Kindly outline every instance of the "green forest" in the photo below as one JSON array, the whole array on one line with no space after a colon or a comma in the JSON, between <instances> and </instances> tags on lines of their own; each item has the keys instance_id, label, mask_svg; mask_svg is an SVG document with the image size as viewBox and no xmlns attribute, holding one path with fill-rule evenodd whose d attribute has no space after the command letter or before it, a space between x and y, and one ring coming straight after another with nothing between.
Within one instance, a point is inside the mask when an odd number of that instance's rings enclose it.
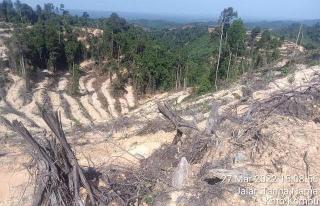
<instances>
[{"instance_id":1,"label":"green forest","mask_svg":"<svg viewBox=\"0 0 320 206\"><path fill-rule=\"evenodd\" d=\"M299 29L301 31L301 35L298 40L298 44L302 45L307 49L315 49L320 47L320 23L318 22L311 26L307 25L297 24L299 23L294 23L288 26L285 26L274 31L276 32L276 33L284 38L294 41L296 41L297 39L297 35L295 34L299 33Z\"/></svg>"},{"instance_id":2,"label":"green forest","mask_svg":"<svg viewBox=\"0 0 320 206\"><path fill-rule=\"evenodd\" d=\"M98 71L110 76L117 73L118 79L112 84L120 90L129 80L133 85L138 95L143 95L168 90L180 90L191 86L200 94L217 89L222 85L234 80L243 73L249 70L253 70L272 62L280 58L279 48L285 38L291 38L298 33L295 28L277 32L255 27L248 33L245 24L238 13L231 7L223 10L213 32L208 32L208 25L196 24L186 27L150 29L130 23L113 12L109 18L92 19L86 11L80 16L72 16L62 3L58 8L50 3L34 8L18 0L14 3L9 0L4 0L0 5L0 18L4 21L12 24L14 28L14 33L7 43L10 50L10 68L29 79L37 71L47 69L54 72L71 71L73 79L73 93L77 95L77 82L81 72L79 65L84 59L95 59ZM78 38L81 28L95 28L103 30L103 36L97 37L88 33L86 37L89 47L85 46ZM310 40L308 48L313 49L319 42L319 24L313 27L308 28L305 35ZM315 28L316 32L310 30Z\"/></svg>"}]
</instances>

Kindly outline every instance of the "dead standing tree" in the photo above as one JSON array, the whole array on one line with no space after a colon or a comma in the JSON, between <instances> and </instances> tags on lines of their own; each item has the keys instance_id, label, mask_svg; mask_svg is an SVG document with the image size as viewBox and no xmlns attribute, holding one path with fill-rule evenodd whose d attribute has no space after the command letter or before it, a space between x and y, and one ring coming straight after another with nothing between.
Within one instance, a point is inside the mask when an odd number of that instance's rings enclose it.
<instances>
[{"instance_id":1,"label":"dead standing tree","mask_svg":"<svg viewBox=\"0 0 320 206\"><path fill-rule=\"evenodd\" d=\"M58 113L52 114L42 111L42 117L43 119L54 134L56 138L45 139L45 144L40 144L30 133L21 122L14 120L12 123L5 119L2 119L5 125L6 125L12 130L22 136L32 147L34 149L33 158L36 164L36 187L32 205L37 206L44 205L48 206L59 205L70 205L79 206L90 205L94 206L99 204L106 205L105 200L96 183L100 174L90 169L90 174L85 172L79 165L75 156L69 144L66 139L64 132L62 128L61 120ZM81 198L79 193L81 186L85 189L87 196L85 203Z\"/></svg>"}]
</instances>

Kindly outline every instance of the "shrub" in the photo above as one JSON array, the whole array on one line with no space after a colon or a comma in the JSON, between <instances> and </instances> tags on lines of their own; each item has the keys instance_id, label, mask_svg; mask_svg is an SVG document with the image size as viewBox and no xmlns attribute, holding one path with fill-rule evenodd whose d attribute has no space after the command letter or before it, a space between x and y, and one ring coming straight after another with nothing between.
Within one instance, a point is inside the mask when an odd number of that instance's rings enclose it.
<instances>
[{"instance_id":1,"label":"shrub","mask_svg":"<svg viewBox=\"0 0 320 206\"><path fill-rule=\"evenodd\" d=\"M212 85L208 77L203 77L201 81L199 86L198 86L196 90L197 94L203 94L211 90L212 89Z\"/></svg>"}]
</instances>

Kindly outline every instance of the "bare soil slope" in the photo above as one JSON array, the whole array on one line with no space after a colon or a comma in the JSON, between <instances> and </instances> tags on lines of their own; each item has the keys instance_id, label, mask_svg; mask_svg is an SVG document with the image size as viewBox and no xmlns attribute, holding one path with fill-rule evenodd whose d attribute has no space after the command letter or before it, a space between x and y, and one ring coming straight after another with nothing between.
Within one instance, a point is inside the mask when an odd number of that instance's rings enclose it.
<instances>
[{"instance_id":1,"label":"bare soil slope","mask_svg":"<svg viewBox=\"0 0 320 206\"><path fill-rule=\"evenodd\" d=\"M268 204L275 205L284 199L316 201L320 196L309 191L319 188L320 179L310 179L320 176L320 163L318 156L320 145L319 135L320 125L317 119L320 112L319 98L310 99L313 89L307 89L313 84L316 89L319 82L320 66L296 65L296 71L288 76L278 78L258 89L252 84L238 84L228 89L198 97L188 98L190 91L160 94L138 101L134 97L134 92L131 86L127 87L127 94L123 96L121 101L128 109L125 115L116 110L115 101L110 92L110 84L108 80L99 82L101 91L108 103L107 111L96 95L98 91L91 86L98 78L95 73L89 72L81 79L81 97L72 97L67 93L68 76L62 76L56 86L49 89L48 96L54 109L60 109L68 138L81 165L102 168L115 164L130 168L139 168L141 162L153 156L161 147L165 151L171 144L176 134L175 128L159 113L157 103L166 101L173 105L177 114L189 121L195 123L200 130L206 128L211 106L216 102L220 105L219 115L225 117L211 138L216 143L208 146L202 158L195 163L190 162L188 175L182 188L177 188L172 185L157 185L152 199L153 205L264 205ZM32 191L26 165L30 158L25 152L26 145L20 138L6 129L1 126L0 167L0 205L28 205ZM39 83L37 89L31 93L37 97L30 104L19 100L19 92L15 92L21 87L19 77L14 76L7 97L8 102L19 101L14 106L15 114L5 112L4 103L0 104L2 116L9 119L16 118L22 120L35 135L41 136L42 130L32 125L31 119L37 122L36 115L31 109L34 102L43 99L41 89L47 86L46 82ZM175 162L168 170L168 178L171 179L171 172L178 166ZM182 150L178 154L183 153L184 140L176 146ZM302 96L306 97L304 106L299 104ZM230 174L231 179L222 179L223 174ZM254 177L246 182L246 176ZM283 189L287 189L292 192L285 193ZM235 178L235 173L243 176ZM292 205L302 205L300 201ZM77 123L81 128L73 127Z\"/></svg>"}]
</instances>

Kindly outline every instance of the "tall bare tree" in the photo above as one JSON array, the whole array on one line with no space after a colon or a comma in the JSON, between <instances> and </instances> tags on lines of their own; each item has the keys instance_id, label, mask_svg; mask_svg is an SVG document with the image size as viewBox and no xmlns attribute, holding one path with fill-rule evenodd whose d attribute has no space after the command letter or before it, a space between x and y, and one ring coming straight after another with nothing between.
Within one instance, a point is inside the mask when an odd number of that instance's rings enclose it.
<instances>
[{"instance_id":1,"label":"tall bare tree","mask_svg":"<svg viewBox=\"0 0 320 206\"><path fill-rule=\"evenodd\" d=\"M226 34L225 31L227 31L233 19L238 16L237 12L231 7L224 9L221 14L219 21L220 25L220 39L219 48L218 59L216 67L215 76L215 88L217 91L218 87L217 84L219 68L222 49L222 45L223 39Z\"/></svg>"}]
</instances>

